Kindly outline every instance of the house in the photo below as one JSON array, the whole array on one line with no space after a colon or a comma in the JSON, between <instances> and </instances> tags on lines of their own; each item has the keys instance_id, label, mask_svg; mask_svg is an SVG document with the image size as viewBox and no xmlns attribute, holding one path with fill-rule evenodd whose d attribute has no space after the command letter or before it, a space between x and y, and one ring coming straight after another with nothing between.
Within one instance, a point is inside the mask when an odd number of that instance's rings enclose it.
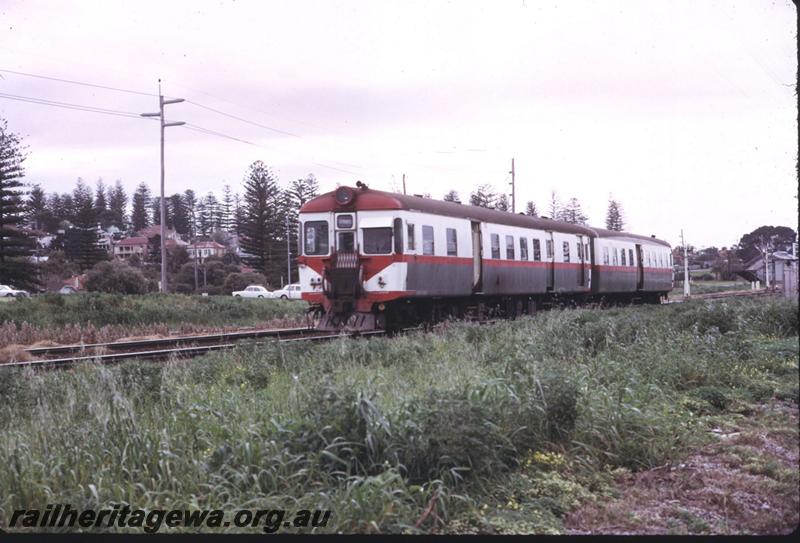
<instances>
[{"instance_id":1,"label":"house","mask_svg":"<svg viewBox=\"0 0 800 543\"><path fill-rule=\"evenodd\" d=\"M791 273L786 270L796 270L798 263L798 257L791 254L785 251L775 251L769 255L768 261L769 273L769 281L770 285L784 284L784 274ZM759 255L745 264L744 269L738 274L749 281L759 281L763 284L766 284L765 277L765 270L764 255Z\"/></svg>"},{"instance_id":2,"label":"house","mask_svg":"<svg viewBox=\"0 0 800 543\"><path fill-rule=\"evenodd\" d=\"M198 259L202 262L207 258L212 256L221 257L225 254L226 250L225 246L214 241L200 241L189 245L186 248L189 255L190 259Z\"/></svg>"},{"instance_id":3,"label":"house","mask_svg":"<svg viewBox=\"0 0 800 543\"><path fill-rule=\"evenodd\" d=\"M135 254L142 258L146 256L148 248L148 238L141 236L136 236L134 237L127 237L117 242L113 246L113 251L114 257L126 259Z\"/></svg>"},{"instance_id":4,"label":"house","mask_svg":"<svg viewBox=\"0 0 800 543\"><path fill-rule=\"evenodd\" d=\"M148 240L156 236L161 236L161 228L159 224L154 224L140 230L136 233L136 237L144 237ZM164 236L166 240L176 240L181 239L176 231L172 229L166 228Z\"/></svg>"}]
</instances>

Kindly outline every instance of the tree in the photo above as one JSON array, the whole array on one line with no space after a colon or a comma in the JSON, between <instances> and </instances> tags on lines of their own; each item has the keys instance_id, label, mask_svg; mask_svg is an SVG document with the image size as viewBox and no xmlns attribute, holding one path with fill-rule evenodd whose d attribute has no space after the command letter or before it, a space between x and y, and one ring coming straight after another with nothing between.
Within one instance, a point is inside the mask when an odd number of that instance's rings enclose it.
<instances>
[{"instance_id":1,"label":"tree","mask_svg":"<svg viewBox=\"0 0 800 543\"><path fill-rule=\"evenodd\" d=\"M581 205L577 198L572 197L567 203L559 212L559 220L574 224L586 225L588 221L588 217L583 213Z\"/></svg>"},{"instance_id":2,"label":"tree","mask_svg":"<svg viewBox=\"0 0 800 543\"><path fill-rule=\"evenodd\" d=\"M487 184L480 184L470 196L470 205L488 208L494 208L495 202L497 198L497 194L491 185Z\"/></svg>"},{"instance_id":3,"label":"tree","mask_svg":"<svg viewBox=\"0 0 800 543\"><path fill-rule=\"evenodd\" d=\"M107 254L99 245L99 234L97 228L97 215L91 189L79 178L73 193L73 200L75 205L74 226L68 229L65 235L65 254L68 259L76 263L82 271L91 268L98 262L107 259Z\"/></svg>"},{"instance_id":4,"label":"tree","mask_svg":"<svg viewBox=\"0 0 800 543\"><path fill-rule=\"evenodd\" d=\"M249 255L246 260L263 272L269 278L273 278L279 275L281 270L281 256L283 252L279 248L277 239L281 228L279 212L282 196L274 176L267 166L261 161L256 161L250 166L244 182L245 190L243 206L244 210L241 245L245 252Z\"/></svg>"},{"instance_id":5,"label":"tree","mask_svg":"<svg viewBox=\"0 0 800 543\"><path fill-rule=\"evenodd\" d=\"M194 190L188 189L184 191L183 199L186 209L189 221L189 238L194 239L197 232L197 200Z\"/></svg>"},{"instance_id":6,"label":"tree","mask_svg":"<svg viewBox=\"0 0 800 543\"><path fill-rule=\"evenodd\" d=\"M36 184L31 187L25 207L25 220L28 226L35 230L50 232L54 231L57 224L49 208L46 194L40 185Z\"/></svg>"},{"instance_id":7,"label":"tree","mask_svg":"<svg viewBox=\"0 0 800 543\"><path fill-rule=\"evenodd\" d=\"M86 290L91 291L126 294L143 294L147 292L147 281L142 272L122 261L114 260L99 263L87 273Z\"/></svg>"},{"instance_id":8,"label":"tree","mask_svg":"<svg viewBox=\"0 0 800 543\"><path fill-rule=\"evenodd\" d=\"M126 211L127 205L127 195L120 180L117 180L113 189L109 187L108 202L108 206L111 217L111 224L112 224L121 230L125 229L127 215Z\"/></svg>"},{"instance_id":9,"label":"tree","mask_svg":"<svg viewBox=\"0 0 800 543\"><path fill-rule=\"evenodd\" d=\"M107 201L107 190L101 178L97 182L95 192L94 208L97 220L103 229L107 228L114 222L114 214L109 209Z\"/></svg>"},{"instance_id":10,"label":"tree","mask_svg":"<svg viewBox=\"0 0 800 543\"><path fill-rule=\"evenodd\" d=\"M221 229L228 232L232 231L234 218L233 215L234 210L233 205L233 194L230 185L226 184L223 188L223 192L222 201L219 207L219 224Z\"/></svg>"},{"instance_id":11,"label":"tree","mask_svg":"<svg viewBox=\"0 0 800 543\"><path fill-rule=\"evenodd\" d=\"M460 202L460 198L457 191L453 190L450 190L445 194L443 199L444 201L461 203Z\"/></svg>"},{"instance_id":12,"label":"tree","mask_svg":"<svg viewBox=\"0 0 800 543\"><path fill-rule=\"evenodd\" d=\"M131 220L134 233L139 231L150 225L149 219L147 211L151 200L151 195L149 187L143 182L137 186L132 198L132 209Z\"/></svg>"},{"instance_id":13,"label":"tree","mask_svg":"<svg viewBox=\"0 0 800 543\"><path fill-rule=\"evenodd\" d=\"M24 220L23 185L22 180L24 176L23 163L26 157L19 136L8 131L6 120L0 119L0 283L9 284L18 288L34 288L38 283L36 276L36 267L29 259L35 249L35 241L22 230Z\"/></svg>"},{"instance_id":14,"label":"tree","mask_svg":"<svg viewBox=\"0 0 800 543\"><path fill-rule=\"evenodd\" d=\"M607 230L620 231L624 230L624 223L621 204L612 198L608 203L608 207L606 219L606 226Z\"/></svg>"},{"instance_id":15,"label":"tree","mask_svg":"<svg viewBox=\"0 0 800 543\"><path fill-rule=\"evenodd\" d=\"M511 211L511 208L509 200L508 195L503 193L497 197L494 208L498 210L507 212Z\"/></svg>"},{"instance_id":16,"label":"tree","mask_svg":"<svg viewBox=\"0 0 800 543\"><path fill-rule=\"evenodd\" d=\"M768 226L764 225L745 235L740 239L738 253L740 257L745 263L758 256L762 255L766 252L771 252L780 250L785 251L791 251L793 245L796 240L796 233L793 229L783 226Z\"/></svg>"},{"instance_id":17,"label":"tree","mask_svg":"<svg viewBox=\"0 0 800 543\"><path fill-rule=\"evenodd\" d=\"M529 200L526 204L525 215L533 217L538 217L538 211L536 206L534 202Z\"/></svg>"},{"instance_id":18,"label":"tree","mask_svg":"<svg viewBox=\"0 0 800 543\"><path fill-rule=\"evenodd\" d=\"M172 226L178 234L184 237L191 235L191 228L189 212L186 205L183 197L178 193L171 195L169 202L169 207L171 211L172 221Z\"/></svg>"},{"instance_id":19,"label":"tree","mask_svg":"<svg viewBox=\"0 0 800 543\"><path fill-rule=\"evenodd\" d=\"M555 191L551 191L551 195L548 207L549 217L551 219L556 220L560 217L561 209L562 205L558 199Z\"/></svg>"},{"instance_id":20,"label":"tree","mask_svg":"<svg viewBox=\"0 0 800 543\"><path fill-rule=\"evenodd\" d=\"M244 208L240 195L237 192L234 196L234 226L235 232L237 236L241 236L242 230L242 225L245 219Z\"/></svg>"},{"instance_id":21,"label":"tree","mask_svg":"<svg viewBox=\"0 0 800 543\"><path fill-rule=\"evenodd\" d=\"M199 224L198 231L201 236L208 236L214 230L220 228L219 211L219 204L215 195L210 191L201 201L198 206Z\"/></svg>"}]
</instances>

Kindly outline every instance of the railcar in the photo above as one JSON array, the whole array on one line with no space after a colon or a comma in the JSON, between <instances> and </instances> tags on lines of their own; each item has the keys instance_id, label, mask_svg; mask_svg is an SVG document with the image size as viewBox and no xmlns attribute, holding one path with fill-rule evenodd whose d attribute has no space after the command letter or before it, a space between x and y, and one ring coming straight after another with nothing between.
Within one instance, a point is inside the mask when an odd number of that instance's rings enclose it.
<instances>
[{"instance_id":1,"label":"railcar","mask_svg":"<svg viewBox=\"0 0 800 543\"><path fill-rule=\"evenodd\" d=\"M672 288L670 245L658 239L466 205L369 189L360 182L357 187L343 186L309 201L300 208L300 245L302 252L298 259L302 297L320 313L319 328L325 330L357 330L390 329L452 316L481 318L495 315L514 316L535 311L538 305L595 300L656 301Z\"/></svg>"}]
</instances>

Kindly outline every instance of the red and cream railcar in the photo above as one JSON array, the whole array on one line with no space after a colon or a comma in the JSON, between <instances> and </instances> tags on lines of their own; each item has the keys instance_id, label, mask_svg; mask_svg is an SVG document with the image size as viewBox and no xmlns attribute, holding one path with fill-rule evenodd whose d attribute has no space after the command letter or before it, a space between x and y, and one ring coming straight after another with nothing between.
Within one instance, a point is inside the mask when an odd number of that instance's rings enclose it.
<instances>
[{"instance_id":1,"label":"red and cream railcar","mask_svg":"<svg viewBox=\"0 0 800 543\"><path fill-rule=\"evenodd\" d=\"M321 329L345 328L365 330L396 326L475 311L482 313L488 308L511 315L531 311L537 301L557 297L587 298L595 292L606 297L613 292L592 285L614 285L613 269L592 268L592 253L604 248L596 230L582 226L424 198L371 190L362 185L358 188L342 187L307 202L300 210L300 244L303 254L298 258L303 298L321 308L325 315L320 324ZM647 245L663 246L647 237Z\"/></svg>"},{"instance_id":2,"label":"red and cream railcar","mask_svg":"<svg viewBox=\"0 0 800 543\"><path fill-rule=\"evenodd\" d=\"M659 297L666 295L673 286L672 257L669 244L652 236L648 237L622 232L593 228L596 234L594 238L593 293L596 297L631 299L638 295L650 301L657 301Z\"/></svg>"}]
</instances>

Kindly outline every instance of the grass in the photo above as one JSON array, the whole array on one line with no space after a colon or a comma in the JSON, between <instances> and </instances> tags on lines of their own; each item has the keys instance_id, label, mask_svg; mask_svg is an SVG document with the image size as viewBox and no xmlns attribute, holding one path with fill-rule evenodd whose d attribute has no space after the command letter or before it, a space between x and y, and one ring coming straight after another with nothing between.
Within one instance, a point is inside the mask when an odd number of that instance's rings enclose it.
<instances>
[{"instance_id":1,"label":"grass","mask_svg":"<svg viewBox=\"0 0 800 543\"><path fill-rule=\"evenodd\" d=\"M751 287L750 283L743 280L729 281L718 281L712 280L708 281L695 279L691 281L691 294L702 294L727 291L740 290L749 290ZM681 297L683 294L683 276L681 275L676 279L674 288L669 294L674 297Z\"/></svg>"},{"instance_id":2,"label":"grass","mask_svg":"<svg viewBox=\"0 0 800 543\"><path fill-rule=\"evenodd\" d=\"M67 501L75 507L100 507L121 502L143 508L320 508L333 510L326 532L560 533L565 513L586 501L611 496L613 475L665 465L702 443L709 421L780 393L790 396L797 388L797 303L761 299L688 303L673 306L554 311L489 327L450 323L433 334L321 344L247 346L189 361L162 365L143 362L110 367L87 365L70 372L33 373L0 367L0 489L0 525L7 525L11 510Z\"/></svg>"},{"instance_id":3,"label":"grass","mask_svg":"<svg viewBox=\"0 0 800 543\"><path fill-rule=\"evenodd\" d=\"M298 322L303 318L307 304L280 300L252 300L221 296L204 297L173 294L155 294L132 296L98 293L67 296L51 294L18 299L11 303L0 305L0 344L27 344L43 340L70 343L80 341L109 340L129 335L144 335L167 332L172 328L188 333L199 329L263 325L270 321L289 323Z\"/></svg>"}]
</instances>

